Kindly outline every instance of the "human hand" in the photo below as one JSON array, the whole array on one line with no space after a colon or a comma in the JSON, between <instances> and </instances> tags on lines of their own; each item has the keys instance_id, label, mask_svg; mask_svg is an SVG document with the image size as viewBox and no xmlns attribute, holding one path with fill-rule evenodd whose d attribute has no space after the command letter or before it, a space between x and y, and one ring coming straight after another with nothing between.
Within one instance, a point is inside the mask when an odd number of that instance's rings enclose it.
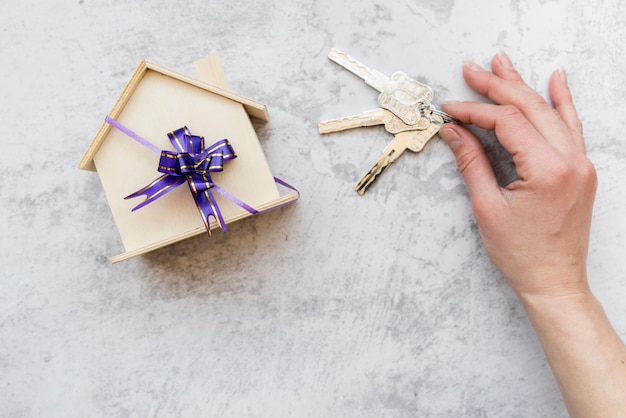
<instances>
[{"instance_id":1,"label":"human hand","mask_svg":"<svg viewBox=\"0 0 626 418\"><path fill-rule=\"evenodd\" d=\"M476 137L461 125L445 124L439 134L452 150L469 192L473 210L485 248L491 260L508 279L513 288L522 299L535 296L548 297L588 292L586 266L591 216L597 181L595 169L586 156L581 123L576 112L563 69L555 71L550 79L549 90L554 108L525 83L503 52L493 57L491 73L472 62L464 66L463 75L468 85L479 93L488 97L494 104L467 102L447 102L442 109L464 124L473 124L484 129L493 130L503 146L513 157L519 179L504 187L499 186L481 143Z\"/></svg>"}]
</instances>

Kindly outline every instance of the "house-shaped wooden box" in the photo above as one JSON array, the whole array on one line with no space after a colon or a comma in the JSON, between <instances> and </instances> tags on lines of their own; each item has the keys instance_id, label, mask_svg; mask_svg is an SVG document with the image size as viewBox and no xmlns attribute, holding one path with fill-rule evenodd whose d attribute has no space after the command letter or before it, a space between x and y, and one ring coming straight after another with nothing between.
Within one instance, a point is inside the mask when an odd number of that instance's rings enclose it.
<instances>
[{"instance_id":1,"label":"house-shaped wooden box","mask_svg":"<svg viewBox=\"0 0 626 418\"><path fill-rule=\"evenodd\" d=\"M108 116L162 150L174 150L167 134L186 125L191 134L204 137L207 146L222 139L228 139L238 157L224 164L224 171L210 174L214 183L231 195L258 211L268 210L296 200L299 195L295 190L281 196L262 150L249 116L268 121L268 113L265 105L229 91L218 57L212 56L196 62L195 67L200 79L192 78L147 61L141 62ZM160 156L105 121L79 163L79 168L98 172L125 249L123 254L111 258L112 262L121 261L198 234L207 233L190 188L184 184L136 211L131 211L143 198L123 199L153 181L162 174L157 172ZM226 224L251 215L249 211L225 197L214 192L215 198ZM210 228L216 228L216 221L211 218Z\"/></svg>"}]
</instances>

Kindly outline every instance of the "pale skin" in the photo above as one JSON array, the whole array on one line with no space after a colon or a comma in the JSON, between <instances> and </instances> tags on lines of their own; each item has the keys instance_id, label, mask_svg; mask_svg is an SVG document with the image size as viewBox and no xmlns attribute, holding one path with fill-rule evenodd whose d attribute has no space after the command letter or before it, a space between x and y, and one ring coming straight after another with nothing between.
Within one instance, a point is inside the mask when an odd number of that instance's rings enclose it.
<instances>
[{"instance_id":1,"label":"pale skin","mask_svg":"<svg viewBox=\"0 0 626 418\"><path fill-rule=\"evenodd\" d=\"M490 259L506 277L522 303L535 330L557 382L571 417L626 417L626 347L609 322L602 307L589 288L586 265L592 211L597 182L596 171L586 155L582 126L576 111L564 71L556 70L549 81L550 104L524 82L506 54L502 52L493 57L490 72L471 62L464 66L463 75L467 84L477 92L489 98L493 104L470 102L446 102L442 109L464 124L471 124L494 131L501 143L512 155L519 179L504 187L499 186L480 141L460 124L445 124L439 133L452 151L467 187L480 234Z\"/></svg>"}]
</instances>

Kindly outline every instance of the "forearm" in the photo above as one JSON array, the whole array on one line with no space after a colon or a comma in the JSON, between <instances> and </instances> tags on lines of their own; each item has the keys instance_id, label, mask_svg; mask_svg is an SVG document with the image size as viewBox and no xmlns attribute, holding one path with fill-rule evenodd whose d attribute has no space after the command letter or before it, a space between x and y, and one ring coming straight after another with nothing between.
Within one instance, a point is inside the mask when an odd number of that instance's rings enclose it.
<instances>
[{"instance_id":1,"label":"forearm","mask_svg":"<svg viewBox=\"0 0 626 418\"><path fill-rule=\"evenodd\" d=\"M589 290L571 295L554 297L520 296L525 308L538 336L568 409L572 417L624 417L626 413L626 347L610 324L601 305Z\"/></svg>"}]
</instances>

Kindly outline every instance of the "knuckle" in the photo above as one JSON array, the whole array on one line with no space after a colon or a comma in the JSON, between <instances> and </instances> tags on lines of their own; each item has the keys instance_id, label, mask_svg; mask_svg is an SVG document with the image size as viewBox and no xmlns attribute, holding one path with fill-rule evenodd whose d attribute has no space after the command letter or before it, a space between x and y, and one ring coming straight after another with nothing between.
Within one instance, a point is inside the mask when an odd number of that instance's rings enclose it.
<instances>
[{"instance_id":1,"label":"knuckle","mask_svg":"<svg viewBox=\"0 0 626 418\"><path fill-rule=\"evenodd\" d=\"M571 129L575 132L582 136L583 134L583 125L581 121L577 119L576 120L572 122Z\"/></svg>"},{"instance_id":2,"label":"knuckle","mask_svg":"<svg viewBox=\"0 0 626 418\"><path fill-rule=\"evenodd\" d=\"M579 193L576 191L581 191L586 194L594 192L597 186L597 172L594 166L585 156L571 160L565 159L556 159L551 161L551 165L548 173L547 187L558 195L564 196Z\"/></svg>"},{"instance_id":3,"label":"knuckle","mask_svg":"<svg viewBox=\"0 0 626 418\"><path fill-rule=\"evenodd\" d=\"M524 100L525 104L529 109L536 110L542 110L548 106L547 101L535 92L533 91L527 94Z\"/></svg>"},{"instance_id":4,"label":"knuckle","mask_svg":"<svg viewBox=\"0 0 626 418\"><path fill-rule=\"evenodd\" d=\"M527 130L528 121L522 112L517 106L511 105L501 105L499 108L499 112L497 124L498 124L498 129L503 129L509 132L526 132Z\"/></svg>"},{"instance_id":5,"label":"knuckle","mask_svg":"<svg viewBox=\"0 0 626 418\"><path fill-rule=\"evenodd\" d=\"M560 113L558 109L553 109L553 112L557 119L561 121L568 129L578 136L583 137L583 125L578 116L574 114L573 117L566 118Z\"/></svg>"},{"instance_id":6,"label":"knuckle","mask_svg":"<svg viewBox=\"0 0 626 418\"><path fill-rule=\"evenodd\" d=\"M516 119L520 117L523 117L523 115L519 108L513 105L510 105L506 104L508 105L503 105L499 106L499 110L501 114L501 119L508 119L506 120Z\"/></svg>"},{"instance_id":7,"label":"knuckle","mask_svg":"<svg viewBox=\"0 0 626 418\"><path fill-rule=\"evenodd\" d=\"M564 197L570 194L573 189L577 188L577 171L575 165L560 156L551 155L544 159L542 164L544 168L542 183L544 190L554 196L559 196Z\"/></svg>"},{"instance_id":8,"label":"knuckle","mask_svg":"<svg viewBox=\"0 0 626 418\"><path fill-rule=\"evenodd\" d=\"M578 164L579 172L582 178L584 183L588 188L595 189L598 181L597 172L594 166L588 158L584 157Z\"/></svg>"},{"instance_id":9,"label":"knuckle","mask_svg":"<svg viewBox=\"0 0 626 418\"><path fill-rule=\"evenodd\" d=\"M562 160L557 161L559 162L554 162L550 169L550 176L552 179L555 186L559 187L565 183L569 180L573 178L575 171L571 165Z\"/></svg>"}]
</instances>

